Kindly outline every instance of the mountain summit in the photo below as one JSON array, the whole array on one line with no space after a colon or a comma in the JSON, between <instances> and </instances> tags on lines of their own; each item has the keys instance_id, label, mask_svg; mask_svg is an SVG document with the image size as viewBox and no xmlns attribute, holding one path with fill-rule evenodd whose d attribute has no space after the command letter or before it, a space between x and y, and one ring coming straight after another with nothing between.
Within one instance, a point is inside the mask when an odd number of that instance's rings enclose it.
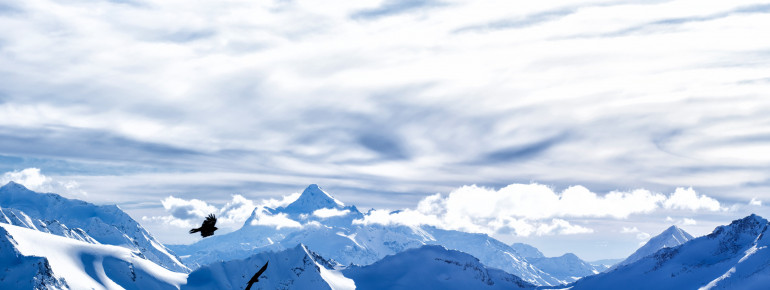
<instances>
[{"instance_id":1,"label":"mountain summit","mask_svg":"<svg viewBox=\"0 0 770 290\"><path fill-rule=\"evenodd\" d=\"M678 246L688 241L693 239L693 236L676 226L672 225L658 235L652 238L645 244L623 261L613 266L611 269L613 269L633 263L645 257L653 254L663 248L670 248Z\"/></svg>"},{"instance_id":2,"label":"mountain summit","mask_svg":"<svg viewBox=\"0 0 770 290\"><path fill-rule=\"evenodd\" d=\"M334 198L315 184L311 184L303 191L299 198L287 206L286 207L278 208L277 211L291 214L298 213L312 213L317 210L327 208L341 209L345 206L342 202Z\"/></svg>"}]
</instances>

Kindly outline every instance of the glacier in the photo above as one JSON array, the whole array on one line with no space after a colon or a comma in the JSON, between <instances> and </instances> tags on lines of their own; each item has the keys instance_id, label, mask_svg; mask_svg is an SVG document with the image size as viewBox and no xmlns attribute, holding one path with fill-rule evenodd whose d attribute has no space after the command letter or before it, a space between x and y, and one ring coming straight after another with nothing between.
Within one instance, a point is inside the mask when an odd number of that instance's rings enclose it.
<instances>
[{"instance_id":1,"label":"glacier","mask_svg":"<svg viewBox=\"0 0 770 290\"><path fill-rule=\"evenodd\" d=\"M0 223L0 266L7 270L0 272L0 289L168 289L177 289L186 282L186 273L174 272L158 265L140 256L135 252L125 247L90 243L18 226Z\"/></svg>"}]
</instances>

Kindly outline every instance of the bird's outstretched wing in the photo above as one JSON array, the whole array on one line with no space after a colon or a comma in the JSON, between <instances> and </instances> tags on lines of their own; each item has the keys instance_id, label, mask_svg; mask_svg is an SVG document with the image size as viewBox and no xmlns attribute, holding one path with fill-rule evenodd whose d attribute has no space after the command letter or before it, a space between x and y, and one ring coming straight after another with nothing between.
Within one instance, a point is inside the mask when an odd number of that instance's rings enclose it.
<instances>
[{"instance_id":1,"label":"bird's outstretched wing","mask_svg":"<svg viewBox=\"0 0 770 290\"><path fill-rule=\"evenodd\" d=\"M245 290L250 290L251 287L254 283L259 281L259 278L265 271L268 265L269 261L267 261L263 267L250 279Z\"/></svg>"},{"instance_id":2,"label":"bird's outstretched wing","mask_svg":"<svg viewBox=\"0 0 770 290\"><path fill-rule=\"evenodd\" d=\"M210 214L203 222L201 229L202 228L207 228L205 229L213 228L215 225L217 220L214 214Z\"/></svg>"}]
</instances>

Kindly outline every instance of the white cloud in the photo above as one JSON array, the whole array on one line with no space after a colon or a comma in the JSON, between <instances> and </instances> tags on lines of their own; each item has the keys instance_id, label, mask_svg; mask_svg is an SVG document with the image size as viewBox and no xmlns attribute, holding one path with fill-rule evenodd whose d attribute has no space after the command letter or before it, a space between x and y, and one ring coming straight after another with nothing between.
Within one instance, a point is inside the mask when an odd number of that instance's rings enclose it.
<instances>
[{"instance_id":1,"label":"white cloud","mask_svg":"<svg viewBox=\"0 0 770 290\"><path fill-rule=\"evenodd\" d=\"M697 225L697 221L696 220L691 218L687 218L675 219L669 216L667 216L665 220L667 222L676 224L684 226L691 225Z\"/></svg>"},{"instance_id":2,"label":"white cloud","mask_svg":"<svg viewBox=\"0 0 770 290\"><path fill-rule=\"evenodd\" d=\"M563 235L578 234L593 233L595 230L577 225L573 225L565 220L561 219L552 219L551 224L542 224L538 226L537 231L537 235L543 235L558 234Z\"/></svg>"},{"instance_id":3,"label":"white cloud","mask_svg":"<svg viewBox=\"0 0 770 290\"><path fill-rule=\"evenodd\" d=\"M709 197L697 194L691 189L678 188L674 193L667 195L640 189L627 192L614 191L603 195L598 195L581 186L572 186L559 193L547 186L534 184L512 184L498 190L475 186L464 186L452 191L447 195L436 194L425 197L418 204L415 210L408 209L392 212L382 210L374 211L356 222L362 224L377 223L381 224L430 225L444 228L492 234L510 232L520 236L558 234L573 234L592 233L593 229L571 224L564 218L604 218L626 219L633 214L649 214L662 209L673 210L716 211L721 209L719 202ZM640 231L635 228L623 228L623 233L636 233L639 239L649 238L649 234ZM686 220L681 223L690 223L695 221Z\"/></svg>"},{"instance_id":4,"label":"white cloud","mask_svg":"<svg viewBox=\"0 0 770 290\"><path fill-rule=\"evenodd\" d=\"M630 227L632 228L626 227L622 227L621 232L622 233L636 233L640 232L638 228L636 227Z\"/></svg>"},{"instance_id":5,"label":"white cloud","mask_svg":"<svg viewBox=\"0 0 770 290\"><path fill-rule=\"evenodd\" d=\"M754 206L762 206L762 201L758 199L754 198L752 198L749 202L748 204Z\"/></svg>"},{"instance_id":6,"label":"white cloud","mask_svg":"<svg viewBox=\"0 0 770 290\"><path fill-rule=\"evenodd\" d=\"M42 174L40 168L28 168L17 171L5 172L0 178L0 186L12 181L13 181L22 185L33 191L49 193L48 192L56 193L61 195L79 197L86 196L87 194L76 181L68 180L59 181Z\"/></svg>"},{"instance_id":7,"label":"white cloud","mask_svg":"<svg viewBox=\"0 0 770 290\"><path fill-rule=\"evenodd\" d=\"M275 208L286 206L298 199L301 194L301 193L298 192L287 195L283 196L282 195L281 199L272 199L274 198L266 199L262 200L259 205L260 206L276 209Z\"/></svg>"},{"instance_id":8,"label":"white cloud","mask_svg":"<svg viewBox=\"0 0 770 290\"><path fill-rule=\"evenodd\" d=\"M264 207L256 208L254 212L255 216L255 219L251 220L250 224L254 226L258 225L265 226L270 226L275 227L279 229L286 227L287 228L301 228L302 224L289 218L285 213L281 213L273 215L267 214Z\"/></svg>"},{"instance_id":9,"label":"white cloud","mask_svg":"<svg viewBox=\"0 0 770 290\"><path fill-rule=\"evenodd\" d=\"M648 239L651 235L648 233L640 231L637 227L622 227L621 232L621 233L630 234L636 234L636 238L640 240L644 240Z\"/></svg>"},{"instance_id":10,"label":"white cloud","mask_svg":"<svg viewBox=\"0 0 770 290\"><path fill-rule=\"evenodd\" d=\"M227 222L236 223L241 223L247 219L252 213L256 206L252 200L247 199L241 195L237 194L232 196L232 200L223 206L219 211L219 216Z\"/></svg>"},{"instance_id":11,"label":"white cloud","mask_svg":"<svg viewBox=\"0 0 770 290\"><path fill-rule=\"evenodd\" d=\"M166 216L156 216L148 217L144 216L142 220L168 224L179 227L188 227L198 225L204 218L210 214L215 214L217 217L217 224L224 227L235 228L239 227L254 213L255 218L250 224L257 225L274 226L278 228L287 227L299 227L303 226L299 222L292 220L285 214L270 215L266 213L268 207L273 208L288 205L299 197L299 193L295 193L284 196L280 199L265 199L257 203L239 194L232 195L232 199L220 208L198 199L184 199L171 196L161 200L161 204L170 215Z\"/></svg>"},{"instance_id":12,"label":"white cloud","mask_svg":"<svg viewBox=\"0 0 770 290\"><path fill-rule=\"evenodd\" d=\"M445 199L435 195L422 199L417 208L427 214L445 214L449 220L458 220L468 217L491 218L505 216L533 219L540 219L556 217L609 217L621 219L633 214L649 213L662 208L671 209L683 209L716 211L721 209L719 202L712 198L702 195L698 196L692 188L687 189L677 188L675 192L669 196L640 189L627 192L614 191L601 196L581 186L572 186L559 193L544 185L536 184L513 184L498 190L474 186L465 186L453 191Z\"/></svg>"},{"instance_id":13,"label":"white cloud","mask_svg":"<svg viewBox=\"0 0 770 290\"><path fill-rule=\"evenodd\" d=\"M675 192L666 200L663 202L663 206L668 209L688 209L694 211L702 209L713 211L725 210L725 208L721 207L718 201L710 197L703 195L699 195L691 188L677 188Z\"/></svg>"},{"instance_id":14,"label":"white cloud","mask_svg":"<svg viewBox=\"0 0 770 290\"><path fill-rule=\"evenodd\" d=\"M323 208L321 209L316 210L311 214L313 215L322 218L326 218L333 217L342 216L346 215L350 213L350 210L344 209L346 210L341 210L333 208Z\"/></svg>"},{"instance_id":15,"label":"white cloud","mask_svg":"<svg viewBox=\"0 0 770 290\"><path fill-rule=\"evenodd\" d=\"M216 207L212 206L201 200L195 199L187 200L170 196L160 201L165 210L170 213L173 218L184 220L202 219L211 214L216 214L218 211Z\"/></svg>"}]
</instances>

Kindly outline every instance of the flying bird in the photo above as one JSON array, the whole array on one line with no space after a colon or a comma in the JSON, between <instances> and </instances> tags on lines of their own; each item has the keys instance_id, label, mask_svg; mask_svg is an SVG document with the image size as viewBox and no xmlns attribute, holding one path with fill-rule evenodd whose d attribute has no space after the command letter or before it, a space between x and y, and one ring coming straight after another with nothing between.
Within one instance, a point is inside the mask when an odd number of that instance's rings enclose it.
<instances>
[{"instance_id":1,"label":"flying bird","mask_svg":"<svg viewBox=\"0 0 770 290\"><path fill-rule=\"evenodd\" d=\"M249 281L245 290L250 290L250 289L254 283L259 281L258 279L261 274L265 271L269 262L269 261L265 263L265 264Z\"/></svg>"},{"instance_id":2,"label":"flying bird","mask_svg":"<svg viewBox=\"0 0 770 290\"><path fill-rule=\"evenodd\" d=\"M216 222L216 218L214 214L210 214L203 222L201 227L192 229L188 233L192 234L196 232L200 232L202 237L207 237L212 235L215 233L214 232L219 228L215 227Z\"/></svg>"}]
</instances>

